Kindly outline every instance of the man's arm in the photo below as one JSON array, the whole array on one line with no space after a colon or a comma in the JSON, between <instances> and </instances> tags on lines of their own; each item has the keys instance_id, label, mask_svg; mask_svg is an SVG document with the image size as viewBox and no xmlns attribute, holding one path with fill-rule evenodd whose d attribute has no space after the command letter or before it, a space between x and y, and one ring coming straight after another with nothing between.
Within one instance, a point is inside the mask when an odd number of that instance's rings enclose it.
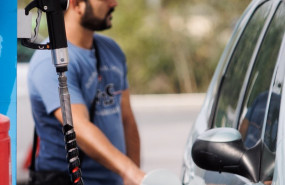
<instances>
[{"instance_id":1,"label":"man's arm","mask_svg":"<svg viewBox=\"0 0 285 185\"><path fill-rule=\"evenodd\" d=\"M71 107L74 127L76 134L77 138L77 142L81 149L89 156L107 168L118 174L123 178L125 185L139 185L144 175L144 174L128 157L121 153L118 149L114 147L103 133L94 124L89 121L89 116L88 111L85 105L81 104L72 104ZM55 117L63 124L61 109L61 107L54 112Z\"/></svg>"},{"instance_id":2,"label":"man's arm","mask_svg":"<svg viewBox=\"0 0 285 185\"><path fill-rule=\"evenodd\" d=\"M121 104L122 116L124 127L125 136L127 152L127 156L132 160L134 161L136 165L140 166L140 143L139 134L136 122L131 108L130 101L130 97L129 90L126 90L122 92L122 97Z\"/></svg>"},{"instance_id":3,"label":"man's arm","mask_svg":"<svg viewBox=\"0 0 285 185\"><path fill-rule=\"evenodd\" d=\"M249 121L247 118L244 118L242 122L239 127L239 131L241 134L243 142L244 141L245 141L246 138L244 137L246 137L249 125L250 122Z\"/></svg>"}]
</instances>

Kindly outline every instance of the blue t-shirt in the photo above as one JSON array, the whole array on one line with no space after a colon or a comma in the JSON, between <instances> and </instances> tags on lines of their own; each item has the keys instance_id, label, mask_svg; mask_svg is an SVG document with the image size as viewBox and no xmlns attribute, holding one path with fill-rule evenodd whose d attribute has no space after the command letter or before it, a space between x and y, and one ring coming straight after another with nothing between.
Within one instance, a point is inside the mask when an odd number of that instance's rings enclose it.
<instances>
[{"instance_id":1,"label":"blue t-shirt","mask_svg":"<svg viewBox=\"0 0 285 185\"><path fill-rule=\"evenodd\" d=\"M66 74L68 82L68 87L72 104L85 104L89 111L93 100L97 95L96 105L93 123L102 131L115 147L119 149L122 153L126 153L124 133L122 121L120 104L122 91L128 88L128 84L126 75L127 71L125 56L117 44L111 39L101 35L96 34L94 37L97 44L101 62L99 67L100 77L98 77L96 64L95 49L86 49L80 48L68 42L69 65ZM36 171L48 171L68 171L68 166L64 144L64 137L62 133L62 127L58 120L54 117L53 112L60 107L60 103L58 91L58 76L52 61L50 51L43 51L37 50L31 60L28 78L29 92L32 106L32 110L37 132L40 138L40 146L39 155L36 160ZM85 185L123 185L121 177L107 169L86 155L85 154L81 165L82 175Z\"/></svg>"}]
</instances>

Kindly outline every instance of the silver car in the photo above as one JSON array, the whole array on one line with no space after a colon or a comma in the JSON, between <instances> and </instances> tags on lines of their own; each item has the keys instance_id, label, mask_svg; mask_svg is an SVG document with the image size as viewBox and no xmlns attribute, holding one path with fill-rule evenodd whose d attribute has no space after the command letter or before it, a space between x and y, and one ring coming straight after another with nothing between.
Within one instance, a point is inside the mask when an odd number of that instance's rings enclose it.
<instances>
[{"instance_id":1,"label":"silver car","mask_svg":"<svg viewBox=\"0 0 285 185\"><path fill-rule=\"evenodd\" d=\"M229 185L260 184L267 184L285 185L285 91L283 90L285 73L285 2L281 0L253 0L243 14L237 24L230 40L220 60L208 90L204 104L190 134L184 155L183 174L182 180L184 185L224 184Z\"/></svg>"}]
</instances>

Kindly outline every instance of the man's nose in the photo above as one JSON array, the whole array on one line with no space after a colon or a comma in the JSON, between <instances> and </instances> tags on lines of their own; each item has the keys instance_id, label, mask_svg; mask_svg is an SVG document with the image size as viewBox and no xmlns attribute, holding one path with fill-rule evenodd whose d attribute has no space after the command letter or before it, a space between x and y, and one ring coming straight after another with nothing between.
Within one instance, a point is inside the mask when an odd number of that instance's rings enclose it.
<instances>
[{"instance_id":1,"label":"man's nose","mask_svg":"<svg viewBox=\"0 0 285 185\"><path fill-rule=\"evenodd\" d=\"M118 4L117 0L109 0L109 6L112 7L116 7Z\"/></svg>"}]
</instances>

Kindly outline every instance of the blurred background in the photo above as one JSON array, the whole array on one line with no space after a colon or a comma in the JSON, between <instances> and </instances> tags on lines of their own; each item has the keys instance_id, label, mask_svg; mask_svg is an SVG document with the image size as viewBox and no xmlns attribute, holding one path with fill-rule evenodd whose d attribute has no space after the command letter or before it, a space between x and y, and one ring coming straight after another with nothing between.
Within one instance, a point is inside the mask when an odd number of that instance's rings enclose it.
<instances>
[{"instance_id":1,"label":"blurred background","mask_svg":"<svg viewBox=\"0 0 285 185\"><path fill-rule=\"evenodd\" d=\"M250 2L250 0L138 0L134 1L126 0L118 0L118 5L113 15L113 28L107 31L102 32L102 34L109 35L117 41L127 56L130 86L132 94L149 94L182 93L205 92L211 79L213 73L222 51L230 37L234 25L245 8ZM18 62L29 61L33 49L19 48L21 52L18 52ZM40 32L42 38L48 37L47 28L45 17L42 17ZM19 8L24 8L31 0L22 0L18 2ZM36 11L33 18L36 19Z\"/></svg>"},{"instance_id":2,"label":"blurred background","mask_svg":"<svg viewBox=\"0 0 285 185\"><path fill-rule=\"evenodd\" d=\"M207 88L223 50L230 37L237 20L251 0L138 0L134 1L126 0L118 0L118 6L113 14L113 29L99 33L112 37L121 47L126 54L128 66L128 77L132 96L131 101L140 132L142 151L142 170L147 171L158 168L166 168L180 175L184 149L191 126L200 110ZM25 182L28 176L27 166L26 162L31 146L33 134L33 123L26 84L26 78L28 67L28 62L34 50L22 47L18 40L18 70L17 74L18 84L18 102L17 117L18 121L17 156L18 171L17 169L18 184ZM48 36L46 23L44 15L41 22L39 42ZM18 8L23 8L31 1L27 0L22 0L18 2ZM32 28L35 28L36 11L34 11Z\"/></svg>"}]
</instances>

